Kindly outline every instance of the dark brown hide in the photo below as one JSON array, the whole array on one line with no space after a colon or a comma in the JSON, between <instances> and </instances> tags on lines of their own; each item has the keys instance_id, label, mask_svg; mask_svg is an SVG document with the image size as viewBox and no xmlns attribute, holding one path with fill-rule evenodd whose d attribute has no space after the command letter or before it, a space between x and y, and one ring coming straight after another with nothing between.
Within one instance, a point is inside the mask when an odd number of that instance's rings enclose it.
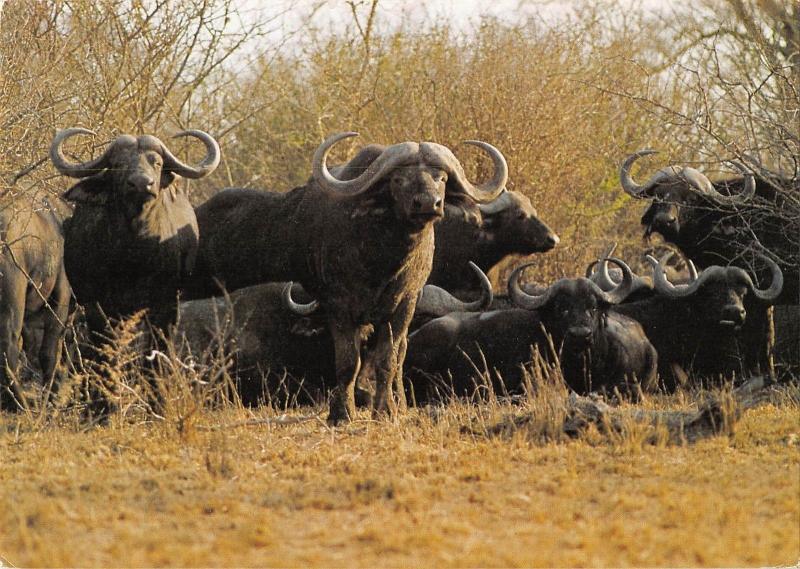
<instances>
[{"instance_id":1,"label":"dark brown hide","mask_svg":"<svg viewBox=\"0 0 800 569\"><path fill-rule=\"evenodd\" d=\"M469 261L474 262L486 273L510 254L526 255L549 251L559 242L559 238L539 217L529 198L518 192L506 191L491 203L480 206L480 217L473 217L457 207L447 207L444 220L435 227L436 247L433 267L429 282L453 291L471 290L475 289L473 277L466 268Z\"/></svg>"},{"instance_id":2,"label":"dark brown hide","mask_svg":"<svg viewBox=\"0 0 800 569\"><path fill-rule=\"evenodd\" d=\"M208 175L219 163L219 148L211 137L199 131L180 133L201 139L207 147L208 155L198 168L187 166L176 159L159 139L148 135L137 136L121 135L110 144L103 155L89 164L68 164L61 154L60 145L68 136L89 132L82 129L71 129L55 137L50 156L62 174L83 179L63 194L65 199L75 204L74 216L65 223L65 265L78 301L87 306L87 313L101 311L108 317L122 317L143 309L149 309L151 321L161 327L173 319L176 303L176 298L193 266L198 242L198 229L193 209L184 193L172 185L177 173L194 178ZM90 328L97 330L97 323L90 316Z\"/></svg>"},{"instance_id":3,"label":"dark brown hide","mask_svg":"<svg viewBox=\"0 0 800 569\"><path fill-rule=\"evenodd\" d=\"M431 321L409 337L409 378L418 403L443 394L470 395L483 389L483 372L487 371L497 393L520 393L524 388L524 366L530 362L534 346L545 359L552 359L551 340L557 351L565 379L571 388L580 392L617 387L623 391L634 379L650 390L655 384L656 354L639 325L629 318L612 316L608 313L609 301L619 302L625 299L622 293L619 298L605 296L588 279L561 279L542 292L543 304L534 309L519 308L493 311L479 314L456 313ZM509 286L522 290L515 280L519 274L518 269Z\"/></svg>"},{"instance_id":4,"label":"dark brown hide","mask_svg":"<svg viewBox=\"0 0 800 569\"><path fill-rule=\"evenodd\" d=\"M494 198L500 188L482 194L465 180L462 169L448 149L427 143L403 143L389 147L360 174L347 183L329 175L323 161L331 145L347 135L334 135L315 154L314 177L309 183L284 194L235 189L223 191L196 209L201 237L195 296L214 292L216 279L229 290L269 281L293 280L299 282L322 305L334 343L338 384L331 403L330 423L337 423L353 417L355 379L362 367L362 351L364 347L364 374L376 379L375 413L394 409L390 386L402 372L407 330L420 292L431 270L434 243L433 222L443 216L444 200L465 201ZM364 341L373 332L375 341L366 350Z\"/></svg>"}]
</instances>

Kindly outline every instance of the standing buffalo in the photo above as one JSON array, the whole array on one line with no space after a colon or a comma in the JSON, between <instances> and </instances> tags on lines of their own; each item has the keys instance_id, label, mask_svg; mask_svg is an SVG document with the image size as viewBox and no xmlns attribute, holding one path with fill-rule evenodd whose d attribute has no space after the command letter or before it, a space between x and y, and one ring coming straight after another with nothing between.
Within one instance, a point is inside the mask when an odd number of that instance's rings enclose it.
<instances>
[{"instance_id":1,"label":"standing buffalo","mask_svg":"<svg viewBox=\"0 0 800 569\"><path fill-rule=\"evenodd\" d=\"M331 136L314 152L312 181L285 194L234 189L222 191L197 209L201 238L198 267L199 289L214 290L216 280L231 290L267 281L296 280L320 303L326 314L335 349L337 385L332 396L328 421L335 424L354 417L354 387L362 363L361 350L370 334L375 334L374 343L364 350L364 374L374 374L376 389L374 413L394 408L390 387L402 372L408 329L418 297L431 271L434 245L433 223L444 215L445 200L474 209L475 203L493 200L506 184L508 169L502 153L484 142L469 141L489 153L496 167L492 180L482 186L475 186L466 179L462 166L449 149L438 144L407 142L386 147L356 178L345 180L331 175L325 162L332 145L357 133L344 133Z\"/></svg>"},{"instance_id":2,"label":"standing buffalo","mask_svg":"<svg viewBox=\"0 0 800 569\"><path fill-rule=\"evenodd\" d=\"M69 307L70 290L63 264L64 245L58 212L44 200L39 203L27 196L21 199L8 195L0 198L0 359L0 410L15 410L22 397L18 385L10 381L17 371L20 341L25 328L42 324L43 331L37 355L45 382L52 380L59 360Z\"/></svg>"},{"instance_id":3,"label":"standing buffalo","mask_svg":"<svg viewBox=\"0 0 800 569\"><path fill-rule=\"evenodd\" d=\"M677 385L686 384L690 375L705 378L734 373L748 373L758 362L750 348L759 343L759 339L741 333L748 316L744 300L750 292L761 305L768 305L777 299L783 286L783 275L777 264L767 259L772 272L772 281L769 287L763 290L757 288L748 274L742 268L714 266L707 268L688 284L674 285L668 281L661 263L649 255L647 260L653 268L654 296L639 301L615 306L613 311L634 319L640 323L659 354L659 374L666 389L673 390Z\"/></svg>"},{"instance_id":4,"label":"standing buffalo","mask_svg":"<svg viewBox=\"0 0 800 569\"><path fill-rule=\"evenodd\" d=\"M550 250L558 244L559 238L539 217L529 198L522 193L504 190L498 197L490 202L478 205L477 211L466 211L461 206L446 204L444 219L435 225L435 249L433 267L428 282L453 291L477 290L467 263L474 262L485 274L510 254L526 255ZM332 170L340 179L351 179L360 174L378 157L385 147L378 145L369 145L358 152L352 160Z\"/></svg>"},{"instance_id":5,"label":"standing buffalo","mask_svg":"<svg viewBox=\"0 0 800 569\"><path fill-rule=\"evenodd\" d=\"M51 146L50 159L61 174L81 180L64 194L64 199L76 204L74 215L64 225L64 264L78 302L86 306L90 329L97 332L105 326L104 316L121 317L143 309L149 309L151 321L161 326L173 319L177 293L192 270L198 244L198 229L193 209L184 193L172 185L177 175L192 179L199 179L212 173L220 161L219 145L211 136L199 130L181 131L176 137L192 136L203 142L208 153L198 167L187 165L174 156L163 142L151 135L119 135L100 157L83 163L69 163L63 153L62 144L74 135L94 133L82 128L70 128L58 133Z\"/></svg>"},{"instance_id":6,"label":"standing buffalo","mask_svg":"<svg viewBox=\"0 0 800 569\"><path fill-rule=\"evenodd\" d=\"M753 251L774 256L786 275L786 286L777 304L800 304L800 230L795 219L784 210L790 195L800 191L797 180L792 181L776 175L755 176L739 163L732 163L743 172L742 176L712 183L706 176L694 168L671 166L660 170L641 186L635 182L630 173L631 166L638 158L655 153L655 150L643 150L625 158L620 170L621 185L625 192L638 199L650 199L651 203L641 220L646 236L657 232L667 241L677 246L684 254L701 268L731 263L746 269L756 268L758 277L766 278L771 268L749 252Z\"/></svg>"},{"instance_id":7,"label":"standing buffalo","mask_svg":"<svg viewBox=\"0 0 800 569\"><path fill-rule=\"evenodd\" d=\"M463 290L471 287L471 276L466 269L468 261L473 261L486 273L507 256L513 254L527 255L533 253L550 251L559 241L558 236L541 220L528 197L516 191L505 191L490 203L479 205L480 217L467 216L456 207L446 207L445 219L436 226L436 249L432 271L428 282L453 290Z\"/></svg>"},{"instance_id":8,"label":"standing buffalo","mask_svg":"<svg viewBox=\"0 0 800 569\"><path fill-rule=\"evenodd\" d=\"M525 292L517 280L528 264L516 269L509 280L509 291L512 299L520 308L500 310L477 314L456 313L431 321L410 336L408 366L415 397L424 402L438 390L437 380L451 376L455 395L469 394L484 370L488 371L498 389L519 392L522 388L525 364L531 361L533 346L545 357L551 357L551 346L556 350L566 382L572 389L582 392L598 389L619 387L623 389L631 382L638 381L648 389L654 386L657 356L638 323L628 318L610 313L608 308L625 300L634 285L631 270L619 260L613 259L623 270L624 281L611 292L602 291L587 278L561 279L537 295Z\"/></svg>"}]
</instances>

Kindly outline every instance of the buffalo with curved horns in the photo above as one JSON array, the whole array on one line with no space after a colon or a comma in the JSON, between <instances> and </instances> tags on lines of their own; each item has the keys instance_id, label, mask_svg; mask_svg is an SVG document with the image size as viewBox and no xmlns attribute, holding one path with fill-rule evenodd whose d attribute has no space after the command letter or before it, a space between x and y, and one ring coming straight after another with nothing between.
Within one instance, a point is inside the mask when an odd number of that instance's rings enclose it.
<instances>
[{"instance_id":1,"label":"buffalo with curved horns","mask_svg":"<svg viewBox=\"0 0 800 569\"><path fill-rule=\"evenodd\" d=\"M700 268L731 263L754 272L761 279L767 279L771 269L762 259L766 254L778 262L786 276L786 286L776 304L800 304L800 231L796 219L785 211L789 196L800 191L797 181L773 174L756 176L745 166L737 162L731 162L743 175L713 183L702 173L691 167L670 166L660 170L640 185L631 176L630 169L637 159L657 152L649 149L634 153L624 160L619 171L622 189L634 198L652 200L641 219L646 237L655 232L677 247ZM751 252L762 252L760 256Z\"/></svg>"},{"instance_id":2,"label":"buffalo with curved horns","mask_svg":"<svg viewBox=\"0 0 800 569\"><path fill-rule=\"evenodd\" d=\"M445 217L435 227L435 248L433 266L428 283L440 286L452 291L477 291L467 264L474 261L483 272L488 272L505 258L513 254L526 255L549 251L558 244L559 238L539 216L530 199L521 192L504 190L493 201L477 205L477 210L467 210L457 205L445 204ZM363 148L348 162L335 168L334 173L342 179L351 179L363 172L386 147L372 144Z\"/></svg>"},{"instance_id":3,"label":"buffalo with curved horns","mask_svg":"<svg viewBox=\"0 0 800 569\"><path fill-rule=\"evenodd\" d=\"M60 174L81 180L64 194L64 199L75 204L74 216L64 223L64 260L67 273L78 301L86 306L91 330L100 330L105 322L98 322L99 313L112 317L121 317L143 309L149 309L151 321L162 326L174 317L177 295L192 270L198 244L198 229L194 211L187 197L173 183L177 175L196 180L209 175L220 163L220 151L217 142L207 133L197 130L181 131L175 137L193 137L204 143L208 153L198 166L189 165L176 158L162 141L151 135L134 136L126 134L116 137L99 157L83 163L70 163L63 154L63 142L77 135L94 133L84 128L69 128L58 133L50 147L50 158Z\"/></svg>"},{"instance_id":4,"label":"buffalo with curved horns","mask_svg":"<svg viewBox=\"0 0 800 569\"><path fill-rule=\"evenodd\" d=\"M59 212L45 200L33 200L28 196L20 197L8 195L0 197L0 410L16 410L23 401L23 395L17 383L12 381L18 370L20 337L26 338L23 344L29 355L34 348L46 384L53 379L60 355L69 309L70 289L64 268L63 257L64 246ZM41 339L37 342L30 341L36 334L26 334L29 329L41 326Z\"/></svg>"},{"instance_id":5,"label":"buffalo with curved horns","mask_svg":"<svg viewBox=\"0 0 800 569\"><path fill-rule=\"evenodd\" d=\"M486 273L508 256L514 254L525 255L549 251L558 244L559 238L539 217L529 198L520 192L506 190L492 202L478 206L480 217L467 216L453 207L446 208L445 219L436 226L436 251L433 268L429 282L453 290L467 290L470 285L470 277L464 270L467 260L474 260Z\"/></svg>"},{"instance_id":6,"label":"buffalo with curved horns","mask_svg":"<svg viewBox=\"0 0 800 569\"><path fill-rule=\"evenodd\" d=\"M430 322L409 336L409 377L417 401L427 401L443 388L438 383L451 375L455 395L470 395L485 368L490 374L496 389L518 392L523 388L524 366L531 361L533 346L546 358L553 357L551 345L557 350L563 374L569 386L579 392L618 387L624 390L635 379L647 389L654 387L657 356L638 323L626 317L610 313L610 308L624 301L633 289L633 273L621 260L611 259L623 270L624 280L611 291L603 291L587 278L561 279L536 295L525 291L518 281L521 274L529 265L518 267L509 279L509 292L513 301L519 308L492 311L478 314L454 313Z\"/></svg>"},{"instance_id":7,"label":"buffalo with curved horns","mask_svg":"<svg viewBox=\"0 0 800 569\"><path fill-rule=\"evenodd\" d=\"M328 421L334 424L351 419L355 411L354 390L364 354L364 374L374 374L376 391L373 413L395 410L390 387L401 374L406 350L407 332L420 291L431 272L434 244L433 224L444 215L445 200L468 207L494 199L506 184L508 169L502 153L485 142L468 141L488 153L496 166L492 180L480 186L469 182L459 161L446 146L428 142L404 142L387 147L356 178L345 180L330 173L326 159L331 148L338 142L357 133L340 133L325 140L314 154L311 181L284 194L236 189L224 190L196 209L201 235L198 269L198 288L201 294L215 289L217 280L230 290L264 282L286 280L296 280L323 306L335 348L337 386L332 397ZM365 340L374 333L374 343L366 347Z\"/></svg>"},{"instance_id":8,"label":"buffalo with curved horns","mask_svg":"<svg viewBox=\"0 0 800 569\"><path fill-rule=\"evenodd\" d=\"M710 266L699 274L693 273L691 282L677 285L670 283L660 261L648 255L647 262L652 266L654 294L650 297L639 301L615 306L613 312L632 318L640 323L659 354L659 374L666 390L670 390L687 382L690 377L708 378L735 373L747 374L760 363L752 348L763 340L755 336L760 331L747 328L748 313L744 297L752 295L760 305L769 305L779 297L784 281L780 267L768 258L766 262L772 270L772 283L765 289L759 289L748 274L739 267Z\"/></svg>"}]
</instances>

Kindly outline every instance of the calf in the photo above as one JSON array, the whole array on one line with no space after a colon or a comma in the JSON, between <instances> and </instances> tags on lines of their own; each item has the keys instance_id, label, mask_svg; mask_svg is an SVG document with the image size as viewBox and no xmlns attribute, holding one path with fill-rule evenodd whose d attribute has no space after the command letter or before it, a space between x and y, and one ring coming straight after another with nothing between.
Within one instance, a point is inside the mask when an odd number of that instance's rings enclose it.
<instances>
[{"instance_id":1,"label":"calf","mask_svg":"<svg viewBox=\"0 0 800 569\"><path fill-rule=\"evenodd\" d=\"M29 196L19 197L7 195L0 198L0 359L0 410L18 410L18 404L23 402L22 393L17 383L12 381L17 372L21 338L27 327L26 344L31 344L34 337L33 329L41 327L42 332L36 356L46 383L53 379L59 359L69 309L70 289L63 263L63 240L59 213L45 200L33 200ZM29 351L33 346L25 345Z\"/></svg>"}]
</instances>

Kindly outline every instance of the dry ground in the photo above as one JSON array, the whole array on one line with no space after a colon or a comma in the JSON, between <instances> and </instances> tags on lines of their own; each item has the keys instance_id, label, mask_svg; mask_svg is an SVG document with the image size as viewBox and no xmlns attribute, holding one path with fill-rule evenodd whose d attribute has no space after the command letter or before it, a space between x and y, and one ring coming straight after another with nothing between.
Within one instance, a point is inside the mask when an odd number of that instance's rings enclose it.
<instances>
[{"instance_id":1,"label":"dry ground","mask_svg":"<svg viewBox=\"0 0 800 569\"><path fill-rule=\"evenodd\" d=\"M731 436L718 436L692 444L646 444L646 429L633 427L625 435L608 438L593 430L579 439L542 440L542 428L493 437L485 435L492 422L521 409L496 404L474 407L452 404L441 411L409 410L396 422L363 420L333 431L316 419L297 424L234 425L250 415L243 409L203 411L179 429L174 421L133 423L129 418L83 432L63 417L58 425L34 426L28 418L3 417L0 421L0 552L4 564L19 566L299 566L735 566L794 565L800 557L800 415L796 397L760 406L747 412ZM673 399L659 405L684 404Z\"/></svg>"}]
</instances>

